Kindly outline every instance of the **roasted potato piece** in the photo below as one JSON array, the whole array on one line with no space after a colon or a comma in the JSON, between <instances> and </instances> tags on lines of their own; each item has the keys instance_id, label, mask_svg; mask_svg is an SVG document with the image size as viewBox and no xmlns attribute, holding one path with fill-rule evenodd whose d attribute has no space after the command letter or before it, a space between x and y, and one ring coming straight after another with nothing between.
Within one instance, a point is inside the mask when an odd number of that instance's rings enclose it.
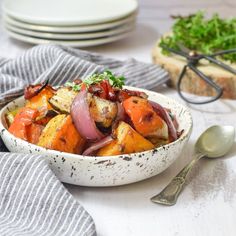
<instances>
[{"instance_id":1,"label":"roasted potato piece","mask_svg":"<svg viewBox=\"0 0 236 236\"><path fill-rule=\"evenodd\" d=\"M138 133L129 125L123 121L119 123L119 124L115 131L117 138L109 144L98 151L97 156L108 156L133 153L140 152L152 149L154 148L154 145L149 141L143 137Z\"/></svg>"},{"instance_id":2,"label":"roasted potato piece","mask_svg":"<svg viewBox=\"0 0 236 236\"><path fill-rule=\"evenodd\" d=\"M40 93L35 96L31 97L33 98L28 99L25 106L30 108L39 110L40 111L44 111L52 109L52 108L48 101L54 94L54 90L50 86L46 86Z\"/></svg>"},{"instance_id":3,"label":"roasted potato piece","mask_svg":"<svg viewBox=\"0 0 236 236\"><path fill-rule=\"evenodd\" d=\"M72 119L70 115L60 114L50 120L44 129L39 139L38 145L46 148L65 152L72 153L80 153L83 146L85 142L77 131L73 123L72 124Z\"/></svg>"},{"instance_id":4,"label":"roasted potato piece","mask_svg":"<svg viewBox=\"0 0 236 236\"><path fill-rule=\"evenodd\" d=\"M116 117L118 109L116 103L106 100L96 96L91 95L93 94L88 93L88 102L91 116L98 125L106 128L110 127L113 121Z\"/></svg>"},{"instance_id":5,"label":"roasted potato piece","mask_svg":"<svg viewBox=\"0 0 236 236\"><path fill-rule=\"evenodd\" d=\"M132 96L124 101L123 104L125 110L131 119L135 128L139 133L145 137L158 140L159 139L163 139L167 140L168 138L168 128L164 120L159 116L157 114L153 109L151 105L147 99L141 98L136 96Z\"/></svg>"},{"instance_id":6,"label":"roasted potato piece","mask_svg":"<svg viewBox=\"0 0 236 236\"><path fill-rule=\"evenodd\" d=\"M73 101L75 97L75 96L79 93L75 91L68 87L61 87L63 88L59 88L54 96L50 99L49 98L49 102L54 109L57 110L62 113L70 113L70 108Z\"/></svg>"}]
</instances>

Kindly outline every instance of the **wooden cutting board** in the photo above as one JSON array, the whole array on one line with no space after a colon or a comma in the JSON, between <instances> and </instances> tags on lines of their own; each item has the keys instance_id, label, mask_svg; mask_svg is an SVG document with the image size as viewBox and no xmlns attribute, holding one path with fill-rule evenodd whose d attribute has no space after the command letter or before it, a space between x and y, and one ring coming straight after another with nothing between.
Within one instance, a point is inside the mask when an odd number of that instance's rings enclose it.
<instances>
[{"instance_id":1,"label":"wooden cutting board","mask_svg":"<svg viewBox=\"0 0 236 236\"><path fill-rule=\"evenodd\" d=\"M199 64L198 69L202 71L206 75L210 77L215 83L222 87L224 92L222 97L225 98L236 99L236 75L222 69L206 61L201 61L201 64ZM179 56L173 55L167 56L162 54L160 48L157 43L152 52L152 57L153 63L160 65L168 71L170 75L170 86L176 87L177 80L181 71L183 67L186 63L185 59ZM192 71L188 70L183 79L181 87L183 91L199 95L206 96L213 96L216 92L210 87ZM236 63L229 65L236 69ZM224 62L228 64L228 62Z\"/></svg>"}]
</instances>

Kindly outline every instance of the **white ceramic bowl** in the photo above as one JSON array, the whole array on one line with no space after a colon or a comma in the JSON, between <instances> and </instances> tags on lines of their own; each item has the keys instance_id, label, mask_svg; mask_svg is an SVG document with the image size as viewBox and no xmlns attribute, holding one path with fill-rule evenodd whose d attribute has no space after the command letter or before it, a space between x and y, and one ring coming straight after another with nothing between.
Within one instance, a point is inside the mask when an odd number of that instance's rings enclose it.
<instances>
[{"instance_id":1,"label":"white ceramic bowl","mask_svg":"<svg viewBox=\"0 0 236 236\"><path fill-rule=\"evenodd\" d=\"M15 137L6 130L5 113L8 111L24 105L25 101L23 97L18 98L7 105L1 110L0 117L0 134L6 146L11 152L26 153L31 153L42 154L49 164L51 168L57 176L62 182L85 186L114 186L132 183L146 179L156 175L163 171L173 163L177 159L188 140L192 129L192 118L188 109L175 101L163 95L153 92L136 88L126 87L133 90L143 91L149 95L149 99L158 103L170 109L176 116L179 123L179 130L184 130L184 131L180 138L174 142L148 151L138 153L114 156L100 157L76 155L47 149L34 145Z\"/></svg>"}]
</instances>

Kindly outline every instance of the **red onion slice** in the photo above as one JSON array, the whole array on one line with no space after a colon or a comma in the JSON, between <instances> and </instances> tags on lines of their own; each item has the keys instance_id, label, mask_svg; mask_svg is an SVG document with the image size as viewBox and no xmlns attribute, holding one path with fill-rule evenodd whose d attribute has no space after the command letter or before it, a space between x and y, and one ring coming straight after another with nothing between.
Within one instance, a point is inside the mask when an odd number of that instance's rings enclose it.
<instances>
[{"instance_id":1,"label":"red onion slice","mask_svg":"<svg viewBox=\"0 0 236 236\"><path fill-rule=\"evenodd\" d=\"M87 100L87 96L88 92L85 90L81 90L78 94L73 101L73 102L71 106L71 113L72 119L77 130L80 134L80 135L86 139L96 141L102 139L104 136L97 128L95 123L90 114L89 107Z\"/></svg>"},{"instance_id":2,"label":"red onion slice","mask_svg":"<svg viewBox=\"0 0 236 236\"><path fill-rule=\"evenodd\" d=\"M159 104L155 102L151 101L148 102L151 104L153 108L157 113L166 123L168 127L169 134L171 139L171 141L173 141L177 140L178 137L176 128L175 127L171 118L166 110Z\"/></svg>"},{"instance_id":3,"label":"red onion slice","mask_svg":"<svg viewBox=\"0 0 236 236\"><path fill-rule=\"evenodd\" d=\"M112 135L115 136L115 133L114 132L118 125L120 121L125 121L126 117L126 114L122 104L120 102L116 102L117 106L117 114L115 119L112 124Z\"/></svg>"},{"instance_id":4,"label":"red onion slice","mask_svg":"<svg viewBox=\"0 0 236 236\"><path fill-rule=\"evenodd\" d=\"M125 112L123 106L120 102L116 102L117 106L117 115L115 121L114 120L115 123L119 121L123 121L125 118Z\"/></svg>"},{"instance_id":5,"label":"red onion slice","mask_svg":"<svg viewBox=\"0 0 236 236\"><path fill-rule=\"evenodd\" d=\"M94 152L103 147L111 143L114 139L113 140L112 135L111 137L110 135L106 137L97 142L94 143L83 152L82 155L88 156L93 154Z\"/></svg>"},{"instance_id":6,"label":"red onion slice","mask_svg":"<svg viewBox=\"0 0 236 236\"><path fill-rule=\"evenodd\" d=\"M172 115L172 121L176 130L178 130L179 126L178 122L175 115Z\"/></svg>"}]
</instances>

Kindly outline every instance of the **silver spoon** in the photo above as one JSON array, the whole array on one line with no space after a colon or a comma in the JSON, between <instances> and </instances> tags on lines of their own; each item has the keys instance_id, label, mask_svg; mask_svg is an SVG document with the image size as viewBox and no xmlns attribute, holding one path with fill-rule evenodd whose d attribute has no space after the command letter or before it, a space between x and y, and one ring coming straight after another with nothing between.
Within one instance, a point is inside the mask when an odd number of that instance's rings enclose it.
<instances>
[{"instance_id":1,"label":"silver spoon","mask_svg":"<svg viewBox=\"0 0 236 236\"><path fill-rule=\"evenodd\" d=\"M195 158L177 174L167 186L157 195L151 198L152 202L170 206L175 204L180 193L186 180L186 177L197 161L203 157L213 158L217 158L225 155L229 151L232 146L234 142L235 134L235 128L232 126L213 126L204 131L198 139L195 145L195 152L196 150Z\"/></svg>"}]
</instances>

